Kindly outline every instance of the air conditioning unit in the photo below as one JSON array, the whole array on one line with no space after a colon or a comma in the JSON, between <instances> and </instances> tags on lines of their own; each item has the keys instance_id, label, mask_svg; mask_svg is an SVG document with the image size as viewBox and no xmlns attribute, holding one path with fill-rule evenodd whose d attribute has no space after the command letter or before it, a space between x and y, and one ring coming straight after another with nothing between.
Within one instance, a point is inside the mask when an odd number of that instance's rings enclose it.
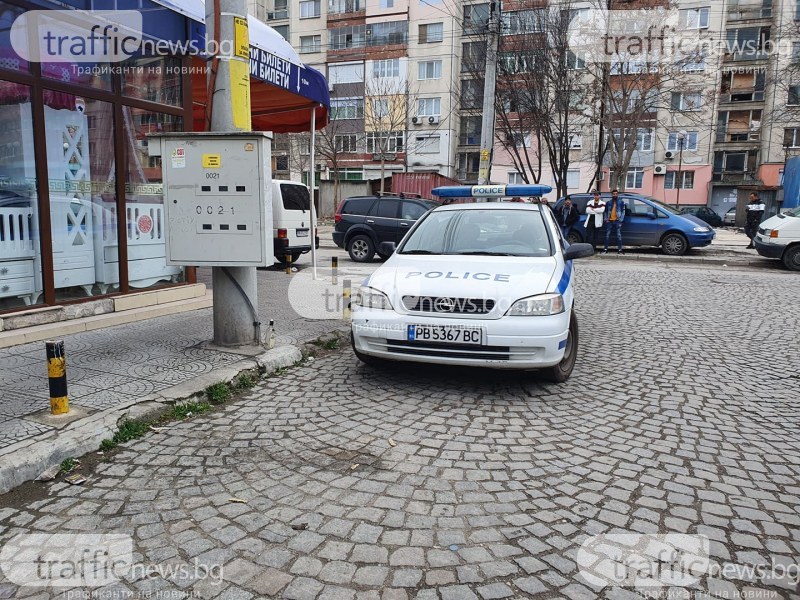
<instances>
[{"instance_id":1,"label":"air conditioning unit","mask_svg":"<svg viewBox=\"0 0 800 600\"><path fill-rule=\"evenodd\" d=\"M674 156L674 152L670 151L666 151L668 152L665 152L665 158L668 159L672 159Z\"/></svg>"},{"instance_id":2,"label":"air conditioning unit","mask_svg":"<svg viewBox=\"0 0 800 600\"><path fill-rule=\"evenodd\" d=\"M665 175L667 172L667 165L663 164L656 164L653 171L654 175Z\"/></svg>"},{"instance_id":3,"label":"air conditioning unit","mask_svg":"<svg viewBox=\"0 0 800 600\"><path fill-rule=\"evenodd\" d=\"M316 171L320 172L324 170L326 166L324 163L317 163L316 166Z\"/></svg>"},{"instance_id":4,"label":"air conditioning unit","mask_svg":"<svg viewBox=\"0 0 800 600\"><path fill-rule=\"evenodd\" d=\"M419 117L415 116L411 118L411 120L414 125L419 125L421 124L421 120Z\"/></svg>"},{"instance_id":5,"label":"air conditioning unit","mask_svg":"<svg viewBox=\"0 0 800 600\"><path fill-rule=\"evenodd\" d=\"M606 177L606 172L604 171L600 171L599 175L597 178L598 181L604 181Z\"/></svg>"},{"instance_id":6,"label":"air conditioning unit","mask_svg":"<svg viewBox=\"0 0 800 600\"><path fill-rule=\"evenodd\" d=\"M438 124L440 120L440 117L438 116L429 116L428 119L428 123L431 124Z\"/></svg>"}]
</instances>

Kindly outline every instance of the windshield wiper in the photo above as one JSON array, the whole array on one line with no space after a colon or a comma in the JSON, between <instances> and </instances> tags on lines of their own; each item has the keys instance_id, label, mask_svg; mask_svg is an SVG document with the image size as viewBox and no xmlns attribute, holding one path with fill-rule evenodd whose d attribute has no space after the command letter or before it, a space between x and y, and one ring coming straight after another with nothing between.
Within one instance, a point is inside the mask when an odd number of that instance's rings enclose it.
<instances>
[{"instance_id":1,"label":"windshield wiper","mask_svg":"<svg viewBox=\"0 0 800 600\"><path fill-rule=\"evenodd\" d=\"M480 251L470 251L466 252L462 252L453 253L451 254L458 255L473 255L494 256L517 256L514 254L502 252Z\"/></svg>"},{"instance_id":2,"label":"windshield wiper","mask_svg":"<svg viewBox=\"0 0 800 600\"><path fill-rule=\"evenodd\" d=\"M439 254L441 253L428 250L420 249L415 250L405 250L399 253L401 254L418 255L430 255Z\"/></svg>"}]
</instances>

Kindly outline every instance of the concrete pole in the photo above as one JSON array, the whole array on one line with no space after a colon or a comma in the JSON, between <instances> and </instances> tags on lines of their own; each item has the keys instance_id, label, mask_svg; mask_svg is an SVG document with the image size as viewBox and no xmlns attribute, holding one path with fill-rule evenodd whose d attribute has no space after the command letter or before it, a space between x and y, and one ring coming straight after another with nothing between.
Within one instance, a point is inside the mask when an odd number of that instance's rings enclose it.
<instances>
[{"instance_id":1,"label":"concrete pole","mask_svg":"<svg viewBox=\"0 0 800 600\"><path fill-rule=\"evenodd\" d=\"M315 104L311 111L310 152L310 163L309 184L311 195L311 208L310 233L312 245L311 251L312 263L312 279L317 281L317 266L316 243L316 214L314 204L314 194L316 173L315 156L316 109L317 107Z\"/></svg>"},{"instance_id":2,"label":"concrete pole","mask_svg":"<svg viewBox=\"0 0 800 600\"><path fill-rule=\"evenodd\" d=\"M257 329L254 325L254 316L248 304L247 297L253 307L258 307L256 277L256 269L252 267L214 267L212 271L214 344L221 346L242 346L259 344L256 334ZM247 15L246 0L218 0L221 15L218 39L226 42L221 44L213 100L210 131L219 132L232 132L244 130L234 125L231 77L231 61L243 61L249 64L249 60L235 55L235 45L234 18L239 17L246 19ZM216 23L215 0L206 0L206 37L210 48L214 48L213 42ZM270 238L267 251L272 251ZM246 299L239 288L247 295Z\"/></svg>"},{"instance_id":3,"label":"concrete pole","mask_svg":"<svg viewBox=\"0 0 800 600\"><path fill-rule=\"evenodd\" d=\"M483 185L490 182L490 177L492 154L494 140L496 80L498 53L500 16L499 12L500 0L493 0L490 5L490 13L488 23L488 33L486 53L486 70L484 88L479 171L478 184Z\"/></svg>"}]
</instances>

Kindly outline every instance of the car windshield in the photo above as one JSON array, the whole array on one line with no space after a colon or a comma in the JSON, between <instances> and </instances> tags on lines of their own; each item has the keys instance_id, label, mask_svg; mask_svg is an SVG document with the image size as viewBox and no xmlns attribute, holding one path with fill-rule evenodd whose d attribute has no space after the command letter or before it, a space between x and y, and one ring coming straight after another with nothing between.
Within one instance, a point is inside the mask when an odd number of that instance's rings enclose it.
<instances>
[{"instance_id":1,"label":"car windshield","mask_svg":"<svg viewBox=\"0 0 800 600\"><path fill-rule=\"evenodd\" d=\"M537 210L526 210L473 209L469 210L447 210L429 213L397 251L401 254L451 255L473 255L539 257L551 256L553 252L550 239L542 216Z\"/></svg>"},{"instance_id":2,"label":"car windshield","mask_svg":"<svg viewBox=\"0 0 800 600\"><path fill-rule=\"evenodd\" d=\"M647 200L655 204L660 208L672 214L678 215L682 214L672 206L664 203L651 197L647 197Z\"/></svg>"},{"instance_id":3,"label":"car windshield","mask_svg":"<svg viewBox=\"0 0 800 600\"><path fill-rule=\"evenodd\" d=\"M796 208L790 210L784 213L785 215L793 217L800 217L800 207L796 207Z\"/></svg>"}]
</instances>

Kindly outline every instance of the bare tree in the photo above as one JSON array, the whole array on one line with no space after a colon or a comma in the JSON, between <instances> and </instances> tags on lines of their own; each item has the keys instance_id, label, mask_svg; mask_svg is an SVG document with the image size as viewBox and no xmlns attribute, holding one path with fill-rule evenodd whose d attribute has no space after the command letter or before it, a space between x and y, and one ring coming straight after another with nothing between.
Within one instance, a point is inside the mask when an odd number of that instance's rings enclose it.
<instances>
[{"instance_id":1,"label":"bare tree","mask_svg":"<svg viewBox=\"0 0 800 600\"><path fill-rule=\"evenodd\" d=\"M385 168L388 155L394 155L396 161L397 155L405 151L404 146L409 119L410 90L406 77L371 77L366 79L365 88L364 124L367 152L380 156L381 176L380 192L384 193L385 183Z\"/></svg>"}]
</instances>

